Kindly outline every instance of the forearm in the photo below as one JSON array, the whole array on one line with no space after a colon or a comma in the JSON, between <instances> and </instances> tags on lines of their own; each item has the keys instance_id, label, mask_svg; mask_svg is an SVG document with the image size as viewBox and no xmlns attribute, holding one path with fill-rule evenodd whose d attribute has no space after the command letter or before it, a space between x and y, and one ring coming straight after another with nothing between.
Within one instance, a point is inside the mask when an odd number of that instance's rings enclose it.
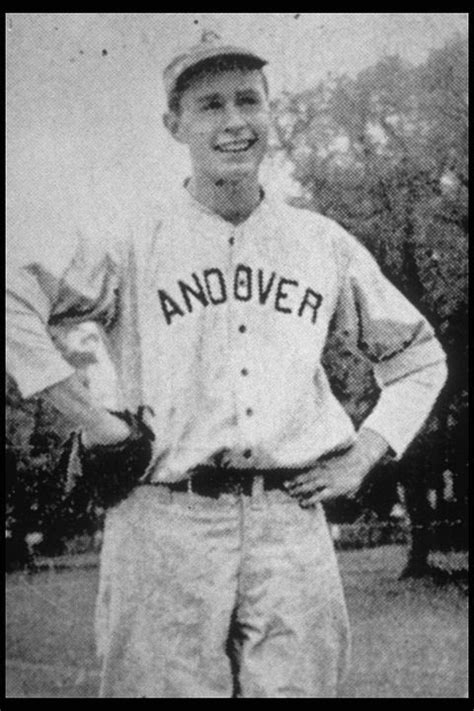
<instances>
[{"instance_id":1,"label":"forearm","mask_svg":"<svg viewBox=\"0 0 474 711\"><path fill-rule=\"evenodd\" d=\"M387 455L392 451L390 446L386 439L379 433L368 427L362 426L358 434L358 441L370 468L374 466L382 460Z\"/></svg>"},{"instance_id":2,"label":"forearm","mask_svg":"<svg viewBox=\"0 0 474 711\"><path fill-rule=\"evenodd\" d=\"M117 258L112 257L101 241L91 242L80 237L75 245L71 244L66 258L60 259L56 255L45 254L38 260L24 263L12 261L7 270L6 319L7 371L15 380L25 400L68 379L76 372L69 359L67 344L53 339L51 327L67 323L69 317L81 315L83 320L111 321L114 317L120 280Z\"/></svg>"},{"instance_id":3,"label":"forearm","mask_svg":"<svg viewBox=\"0 0 474 711\"><path fill-rule=\"evenodd\" d=\"M399 459L421 428L429 415L446 379L447 370L444 360L409 374L383 387L379 400L375 408L363 424L363 428L372 430L388 442L396 458Z\"/></svg>"},{"instance_id":4,"label":"forearm","mask_svg":"<svg viewBox=\"0 0 474 711\"><path fill-rule=\"evenodd\" d=\"M83 383L78 375L74 375L44 390L41 395L60 412L67 420L72 428L81 431L86 444L111 444L125 439L129 433L129 429L125 423L113 415L105 408L94 402L87 387Z\"/></svg>"},{"instance_id":5,"label":"forearm","mask_svg":"<svg viewBox=\"0 0 474 711\"><path fill-rule=\"evenodd\" d=\"M23 397L28 398L73 375L74 370L55 346L47 330L48 308L46 304L41 302L42 295L40 290L34 291L35 284L25 280L22 293L17 283L18 293L7 292L6 299L6 361L7 371L15 380ZM36 308L32 305L36 301Z\"/></svg>"},{"instance_id":6,"label":"forearm","mask_svg":"<svg viewBox=\"0 0 474 711\"><path fill-rule=\"evenodd\" d=\"M382 393L374 409L364 423L365 427L381 435L389 444L398 460L425 422L446 379L445 355L432 327L424 317L384 276L372 256L361 245L346 238L340 241L350 252L338 305L336 322L338 330L356 335L356 346L373 365L375 377Z\"/></svg>"},{"instance_id":7,"label":"forearm","mask_svg":"<svg viewBox=\"0 0 474 711\"><path fill-rule=\"evenodd\" d=\"M89 391L81 381L76 371L64 358L55 346L39 313L18 296L10 294L8 305L7 336L7 369L17 383L24 399L40 394L58 410L63 414L70 428L82 431L84 439L89 443L113 443L126 438L128 434L128 429L125 424L93 401Z\"/></svg>"}]
</instances>

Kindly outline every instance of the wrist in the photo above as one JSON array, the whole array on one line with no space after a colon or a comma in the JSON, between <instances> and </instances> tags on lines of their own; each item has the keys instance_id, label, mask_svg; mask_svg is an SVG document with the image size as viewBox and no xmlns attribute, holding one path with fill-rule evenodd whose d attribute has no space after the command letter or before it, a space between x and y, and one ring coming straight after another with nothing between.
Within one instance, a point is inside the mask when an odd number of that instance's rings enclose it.
<instances>
[{"instance_id":1,"label":"wrist","mask_svg":"<svg viewBox=\"0 0 474 711\"><path fill-rule=\"evenodd\" d=\"M99 445L110 446L118 445L127 441L131 435L131 428L121 419L107 410L96 411L98 416L89 422L87 426L83 429L81 435L84 446L87 447Z\"/></svg>"},{"instance_id":2,"label":"wrist","mask_svg":"<svg viewBox=\"0 0 474 711\"><path fill-rule=\"evenodd\" d=\"M359 430L358 441L363 446L363 450L366 454L369 463L373 466L379 462L385 457L389 455L392 450L389 444L384 437L374 430L364 427Z\"/></svg>"}]
</instances>

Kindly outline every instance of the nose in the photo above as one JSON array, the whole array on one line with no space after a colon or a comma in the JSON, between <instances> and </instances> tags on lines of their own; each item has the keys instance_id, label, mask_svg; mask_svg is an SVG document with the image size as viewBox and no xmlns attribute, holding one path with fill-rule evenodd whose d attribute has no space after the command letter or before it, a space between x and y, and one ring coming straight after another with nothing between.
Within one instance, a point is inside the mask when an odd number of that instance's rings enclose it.
<instances>
[{"instance_id":1,"label":"nose","mask_svg":"<svg viewBox=\"0 0 474 711\"><path fill-rule=\"evenodd\" d=\"M232 103L228 103L225 110L224 123L224 130L231 132L237 131L246 126L246 122L242 114L240 108Z\"/></svg>"}]
</instances>

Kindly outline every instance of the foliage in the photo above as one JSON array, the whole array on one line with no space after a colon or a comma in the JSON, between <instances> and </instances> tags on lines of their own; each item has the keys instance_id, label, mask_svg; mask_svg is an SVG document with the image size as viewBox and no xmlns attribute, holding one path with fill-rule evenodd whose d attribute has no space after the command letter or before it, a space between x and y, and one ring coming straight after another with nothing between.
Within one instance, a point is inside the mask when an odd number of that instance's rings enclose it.
<instances>
[{"instance_id":1,"label":"foliage","mask_svg":"<svg viewBox=\"0 0 474 711\"><path fill-rule=\"evenodd\" d=\"M96 528L99 514L84 497L75 497L67 511L63 507L63 489L73 438L64 439L65 424L61 415L40 398L28 400L22 399L13 380L7 376L6 419L7 430L6 467L6 494L7 570L32 563L32 553L47 554L61 553L65 548L67 541L74 536L85 532L92 533ZM32 533L40 533L42 537L33 548L25 543L25 538Z\"/></svg>"},{"instance_id":2,"label":"foliage","mask_svg":"<svg viewBox=\"0 0 474 711\"><path fill-rule=\"evenodd\" d=\"M415 67L395 56L386 57L354 77L331 78L302 93L282 95L275 103L276 151L283 151L294 165L293 176L301 186L301 193L294 203L334 218L356 236L373 253L385 273L422 312L433 325L447 355L449 378L429 421L398 467L397 477L407 485L407 507L418 532L440 514L465 521L467 476L467 233L468 199L467 140L468 133L467 50L466 41L456 35L442 49L432 50L424 64ZM367 364L334 335L328 345L324 360L333 389L358 425L377 401L377 390ZM455 502L434 512L427 499L428 490L440 491L442 473L449 468L455 475ZM417 558L426 562L430 544L416 533L412 551L418 547ZM370 486L377 489L377 476Z\"/></svg>"}]
</instances>

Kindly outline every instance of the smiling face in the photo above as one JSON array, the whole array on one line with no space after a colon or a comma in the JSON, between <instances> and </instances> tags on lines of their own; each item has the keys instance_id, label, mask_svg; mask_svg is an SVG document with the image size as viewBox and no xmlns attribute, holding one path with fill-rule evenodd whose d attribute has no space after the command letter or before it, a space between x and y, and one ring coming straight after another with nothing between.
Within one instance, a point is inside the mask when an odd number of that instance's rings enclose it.
<instances>
[{"instance_id":1,"label":"smiling face","mask_svg":"<svg viewBox=\"0 0 474 711\"><path fill-rule=\"evenodd\" d=\"M239 69L235 68L216 74L208 74L194 79L181 95L179 112L169 112L165 117L165 124L177 140L188 145L195 175L204 175L214 181L238 179L253 176L257 179L259 166L267 150L269 126L269 107L266 89L262 73L258 70Z\"/></svg>"}]
</instances>

